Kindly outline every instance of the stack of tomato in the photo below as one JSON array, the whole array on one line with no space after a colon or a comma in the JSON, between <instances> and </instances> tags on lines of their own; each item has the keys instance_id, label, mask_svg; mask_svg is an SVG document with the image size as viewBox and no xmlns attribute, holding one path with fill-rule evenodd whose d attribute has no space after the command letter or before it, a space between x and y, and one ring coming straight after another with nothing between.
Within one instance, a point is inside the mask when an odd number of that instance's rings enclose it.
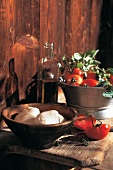
<instances>
[{"instance_id":1,"label":"stack of tomato","mask_svg":"<svg viewBox=\"0 0 113 170\"><path fill-rule=\"evenodd\" d=\"M77 129L84 130L86 135L91 139L98 140L100 140L106 137L108 134L110 130L110 125L106 124L102 124L101 120L98 124L95 118L91 116L87 116L84 114L78 114L78 116L75 122L74 121L74 125Z\"/></svg>"},{"instance_id":2,"label":"stack of tomato","mask_svg":"<svg viewBox=\"0 0 113 170\"><path fill-rule=\"evenodd\" d=\"M84 114L78 114L78 116L75 122L74 121L74 125L77 129L84 130L86 135L90 138L96 140L100 140L107 136L110 130L110 125L106 124L98 123L97 122L95 118L91 116L87 116ZM98 85L99 83L98 79L97 81L96 78L97 74L91 71L88 71L87 73L87 77L85 77L81 69L79 68L74 68L72 71L72 72L67 71L65 75L65 79L68 85L69 84L75 86L81 86L90 87L94 87Z\"/></svg>"},{"instance_id":3,"label":"stack of tomato","mask_svg":"<svg viewBox=\"0 0 113 170\"><path fill-rule=\"evenodd\" d=\"M79 68L73 68L71 72L70 71L66 71L65 76L66 83L74 86L81 86L90 87L94 87L98 86L99 82L100 83L98 79L97 81L97 74L94 72L90 70L86 72L88 73L86 73L87 75L86 77L85 75L81 69ZM106 82L108 79L108 83L110 83L113 87L113 74L106 74L109 75L108 78L105 78Z\"/></svg>"},{"instance_id":4,"label":"stack of tomato","mask_svg":"<svg viewBox=\"0 0 113 170\"><path fill-rule=\"evenodd\" d=\"M88 50L83 53L74 53L74 55L72 55L71 59L65 56L62 57L62 60L59 66L63 74L65 73L64 77L67 84L74 86L93 87L98 87L102 86L106 88L106 90L109 86L109 95L107 95L107 97L110 96L111 98L110 92L110 88L111 86L111 91L112 93L113 79L113 68L109 68L106 70L103 68L101 68L99 67L101 63L97 60L96 61L96 56L99 51L100 50ZM79 129L82 130L84 130L87 136L92 139L96 139L97 140L102 139L107 135L110 130L110 126L109 125L100 123L98 125L96 119L89 116L79 114L78 117L74 123L74 126Z\"/></svg>"},{"instance_id":5,"label":"stack of tomato","mask_svg":"<svg viewBox=\"0 0 113 170\"><path fill-rule=\"evenodd\" d=\"M79 68L73 68L72 72L66 71L65 75L65 79L68 85L69 84L75 86L81 86L94 87L98 85L99 83L98 79L97 81L96 78L96 73L92 72L93 71L88 71L87 73L87 77L85 77L83 71Z\"/></svg>"}]
</instances>

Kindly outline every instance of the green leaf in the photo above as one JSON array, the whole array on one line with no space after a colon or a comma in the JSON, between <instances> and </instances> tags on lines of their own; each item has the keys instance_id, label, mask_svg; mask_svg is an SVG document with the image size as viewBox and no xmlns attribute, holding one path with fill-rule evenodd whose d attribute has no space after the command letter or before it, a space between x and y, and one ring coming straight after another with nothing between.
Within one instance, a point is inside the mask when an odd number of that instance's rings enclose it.
<instances>
[{"instance_id":1,"label":"green leaf","mask_svg":"<svg viewBox=\"0 0 113 170\"><path fill-rule=\"evenodd\" d=\"M104 97L113 98L113 86L109 86L106 90L106 91L102 93L104 94L102 94Z\"/></svg>"},{"instance_id":2,"label":"green leaf","mask_svg":"<svg viewBox=\"0 0 113 170\"><path fill-rule=\"evenodd\" d=\"M107 68L106 72L113 75L113 68L109 68L111 67Z\"/></svg>"},{"instance_id":3,"label":"green leaf","mask_svg":"<svg viewBox=\"0 0 113 170\"><path fill-rule=\"evenodd\" d=\"M108 91L104 92L103 91L103 95L104 97L113 98L113 91L108 92Z\"/></svg>"},{"instance_id":4,"label":"green leaf","mask_svg":"<svg viewBox=\"0 0 113 170\"><path fill-rule=\"evenodd\" d=\"M91 58L89 54L88 56L84 58L84 61L88 62L89 61L93 59Z\"/></svg>"},{"instance_id":5,"label":"green leaf","mask_svg":"<svg viewBox=\"0 0 113 170\"><path fill-rule=\"evenodd\" d=\"M88 50L87 52L86 50L86 55L89 55L93 58L96 56L99 50Z\"/></svg>"},{"instance_id":6,"label":"green leaf","mask_svg":"<svg viewBox=\"0 0 113 170\"><path fill-rule=\"evenodd\" d=\"M101 63L98 61L94 59L96 58L94 58L98 52L100 50L87 50L87 51L83 53L79 53L77 52L73 54L75 55L72 55L71 59L64 55L62 58L61 64L62 66L60 68L62 67L64 71L64 69L72 70L72 69L77 67L81 69L85 72L86 71L91 70L91 68L94 68L95 73L98 69L101 69L97 66Z\"/></svg>"},{"instance_id":7,"label":"green leaf","mask_svg":"<svg viewBox=\"0 0 113 170\"><path fill-rule=\"evenodd\" d=\"M78 61L81 59L82 59L82 57L80 53L74 53L74 55L72 57Z\"/></svg>"},{"instance_id":8,"label":"green leaf","mask_svg":"<svg viewBox=\"0 0 113 170\"><path fill-rule=\"evenodd\" d=\"M99 50L89 50L87 51L82 54L83 56L83 58L85 58L89 56L90 57L93 59L94 59Z\"/></svg>"},{"instance_id":9,"label":"green leaf","mask_svg":"<svg viewBox=\"0 0 113 170\"><path fill-rule=\"evenodd\" d=\"M77 64L77 68L82 68L83 67L83 63L82 62L78 62Z\"/></svg>"},{"instance_id":10,"label":"green leaf","mask_svg":"<svg viewBox=\"0 0 113 170\"><path fill-rule=\"evenodd\" d=\"M99 51L99 50L94 51L96 50L92 50L93 52L92 53L92 57L95 58L95 57Z\"/></svg>"},{"instance_id":11,"label":"green leaf","mask_svg":"<svg viewBox=\"0 0 113 170\"><path fill-rule=\"evenodd\" d=\"M68 57L64 56L63 55L62 60L61 64L62 62L62 67L66 67L64 68L69 67L69 61Z\"/></svg>"},{"instance_id":12,"label":"green leaf","mask_svg":"<svg viewBox=\"0 0 113 170\"><path fill-rule=\"evenodd\" d=\"M64 61L66 60L66 56L64 55L62 58L63 62Z\"/></svg>"},{"instance_id":13,"label":"green leaf","mask_svg":"<svg viewBox=\"0 0 113 170\"><path fill-rule=\"evenodd\" d=\"M93 64L98 65L102 64L101 63L100 61L94 60L93 59Z\"/></svg>"}]
</instances>

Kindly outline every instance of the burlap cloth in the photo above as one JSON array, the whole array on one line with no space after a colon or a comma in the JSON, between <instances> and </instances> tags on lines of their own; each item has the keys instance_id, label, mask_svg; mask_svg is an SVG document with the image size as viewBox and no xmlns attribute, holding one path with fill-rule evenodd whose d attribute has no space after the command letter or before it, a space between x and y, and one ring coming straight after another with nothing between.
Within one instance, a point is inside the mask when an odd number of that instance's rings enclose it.
<instances>
[{"instance_id":1,"label":"burlap cloth","mask_svg":"<svg viewBox=\"0 0 113 170\"><path fill-rule=\"evenodd\" d=\"M109 149L113 143L113 132L109 132L109 134L104 139L97 141L91 141L90 139L88 146L87 146L84 145L80 142L82 138L87 139L85 135L83 134L75 135L79 132L74 129L73 127L69 132L68 135L69 133L68 141L66 137L62 138L67 140L63 140L60 144L58 140L55 144L58 146L52 146L51 148L42 150L38 150L32 147L25 146L21 140L17 137L10 131L2 130L0 130L0 160L8 154L11 153L15 153L30 156L42 159L51 161L56 162L67 165L72 166L88 167L97 165L101 164L105 157Z\"/></svg>"}]
</instances>

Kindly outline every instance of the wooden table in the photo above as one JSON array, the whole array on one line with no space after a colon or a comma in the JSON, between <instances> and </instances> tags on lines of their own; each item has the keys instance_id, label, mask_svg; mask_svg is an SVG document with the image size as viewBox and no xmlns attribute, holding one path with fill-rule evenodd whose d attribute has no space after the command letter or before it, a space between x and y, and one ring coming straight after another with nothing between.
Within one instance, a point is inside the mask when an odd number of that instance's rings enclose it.
<instances>
[{"instance_id":1,"label":"wooden table","mask_svg":"<svg viewBox=\"0 0 113 170\"><path fill-rule=\"evenodd\" d=\"M37 150L33 148L25 146L21 140L17 137L8 129L1 129L0 132L0 170L9 170L7 169L14 170L37 170L35 169L44 170L89 170L93 169L98 170L113 170L113 132L110 132L108 136L104 139L100 141L90 141L90 144L87 146L77 146L72 143L73 144L70 144L64 143L58 146L54 146L48 149L42 150ZM103 122L113 124L113 119L105 119L107 120L103 120ZM70 134L75 134L72 127ZM62 101L62 96L60 96L58 100ZM96 166L93 165L96 163Z\"/></svg>"},{"instance_id":2,"label":"wooden table","mask_svg":"<svg viewBox=\"0 0 113 170\"><path fill-rule=\"evenodd\" d=\"M33 148L25 146L21 140L17 137L8 129L2 129L4 130L0 130L0 169L3 170L9 170L7 169L14 170L37 170L35 169L44 170L69 170L73 169L78 170L82 169L83 170L89 170L93 169L104 170L110 169L108 170L113 170L113 132L110 132L110 137L108 136L107 138L100 141L91 141L89 146L75 146L72 144L65 144L65 143L58 146L54 146L48 149L42 150L37 150ZM101 165L93 166L88 166L85 164L93 164L93 160L94 161L98 164L98 163ZM80 158L84 159L79 161L76 159L82 159ZM86 162L84 161L86 158Z\"/></svg>"},{"instance_id":3,"label":"wooden table","mask_svg":"<svg viewBox=\"0 0 113 170\"><path fill-rule=\"evenodd\" d=\"M1 129L0 132L0 170L9 170L7 169L14 170L45 170L75 170L73 169L80 170L89 170L93 169L102 170L113 170L113 132L110 132L110 140L109 137L97 142L93 141L91 141L89 146L88 147L82 146L73 146L73 144L65 144L65 143L60 146L54 146L51 148L44 150L37 150L31 147L25 146L21 140L17 137L8 129ZM102 122L107 123L113 124L113 119L107 119ZM64 96L60 93L59 98L59 100L62 104L62 100L64 100ZM96 163L96 166L94 166L94 163ZM90 152L88 151L91 150Z\"/></svg>"}]
</instances>

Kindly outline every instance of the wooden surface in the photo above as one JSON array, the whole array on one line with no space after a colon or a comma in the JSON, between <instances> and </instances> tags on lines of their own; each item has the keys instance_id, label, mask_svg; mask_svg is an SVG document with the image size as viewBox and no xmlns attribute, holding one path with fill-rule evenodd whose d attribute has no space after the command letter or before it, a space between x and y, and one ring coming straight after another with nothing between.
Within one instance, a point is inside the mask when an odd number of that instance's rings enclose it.
<instances>
[{"instance_id":1,"label":"wooden surface","mask_svg":"<svg viewBox=\"0 0 113 170\"><path fill-rule=\"evenodd\" d=\"M55 170L59 169L64 170L68 170L73 167L75 167L79 170L79 167L85 170L94 168L95 169L101 170L106 170L106 166L110 170L112 170L113 164L113 133L111 131L108 136L102 140L98 141L89 141L89 145L85 146L80 143L79 147L77 142L81 140L81 139L85 137L87 139L83 134L76 136L77 131L73 127L69 133L69 134L76 135L72 137L68 140L72 143L70 144L65 143L65 142L58 146L54 146L48 149L42 150L38 150L27 146L23 144L23 142L11 132L8 128L3 128L5 129L0 130L0 158L2 167L4 167L7 169L8 165L10 168L10 170L15 170L16 163L17 165L19 170L21 169L24 170L23 168L23 164L25 163L25 170L29 170L29 161L31 161L31 165L35 168L31 170L34 170L41 167L41 164L43 164L43 169L41 170ZM58 98L61 103L65 101L65 99L61 89L59 89L60 93ZM113 119L106 119L101 122L106 123L113 125ZM19 166L18 165L19 162L23 162ZM15 159L15 164L14 161L14 157ZM48 165L47 167L47 163L48 161ZM1 106L4 107L6 106ZM113 131L113 127L112 130Z\"/></svg>"},{"instance_id":2,"label":"wooden surface","mask_svg":"<svg viewBox=\"0 0 113 170\"><path fill-rule=\"evenodd\" d=\"M11 1L7 0L5 1L1 1L0 6L1 15L0 16L0 21L1 25L0 30L0 39L2 43L0 45L0 54L1 58L6 57L7 62L11 56L11 48L18 38L22 37L23 35L30 34L37 38L40 43L41 49L41 55L42 53L42 48L45 41L51 41L55 43L55 53L60 57L65 53L71 55L76 51L83 51L89 48L96 48L97 44L99 30L100 14L103 0L73 0L67 1L69 0L49 0L41 1L27 0L27 4L25 0L16 0L18 1L13 0Z\"/></svg>"},{"instance_id":3,"label":"wooden surface","mask_svg":"<svg viewBox=\"0 0 113 170\"><path fill-rule=\"evenodd\" d=\"M27 0L27 4L25 0L14 0L10 1L6 0L0 2L0 13L1 11L0 20L0 77L2 73L6 79L10 76L8 71L9 67L9 61L13 58L12 51L12 46L17 43L18 39L28 34L34 36L38 41L40 45L40 50L38 51L37 58L43 57L43 46L45 41L49 41L54 42L55 47L54 51L59 60L65 54L70 57L74 52L82 52L88 49L94 49L99 48L100 51L99 60L101 60L103 66L113 66L112 55L112 30L113 32L112 16L113 0L105 1L107 0L47 0L43 1ZM15 56L15 70L21 70L16 72L16 75L19 71L19 76L20 78L20 72L24 74L21 74L22 80L19 78L19 84L22 84L22 85L20 90L24 92L24 86L22 83L24 83L28 85L36 71L36 61L31 52L27 55L19 56L19 52L17 49L17 59ZM23 98L24 94L21 94L20 98ZM25 77L26 82L22 81ZM4 81L3 88L4 90L5 83ZM2 90L3 96L5 92Z\"/></svg>"},{"instance_id":4,"label":"wooden surface","mask_svg":"<svg viewBox=\"0 0 113 170\"><path fill-rule=\"evenodd\" d=\"M21 140L16 137L12 132L8 131L1 130L0 133L0 160L1 160L11 153L16 154L23 155L52 162L57 162L55 163L63 164L67 166L72 167L90 168L96 165L97 165L101 164L104 160L108 151L112 145L113 143L113 134L111 131L108 136L102 140L98 141L90 141L88 146L85 146L81 145L77 146L77 142L74 142L77 140L78 142L78 140L81 136L79 135L74 138L75 139L73 143L71 144L62 143L62 144L58 146L54 146L48 149L41 150L37 150L33 148L29 147L26 147ZM75 129L71 129L71 134L75 134ZM108 158L111 159L111 158L112 157Z\"/></svg>"},{"instance_id":5,"label":"wooden surface","mask_svg":"<svg viewBox=\"0 0 113 170\"><path fill-rule=\"evenodd\" d=\"M102 6L102 0L69 0L46 0L42 1L36 0L27 0L27 2L24 0L4 0L6 1L1 1L0 6L0 13L1 11L0 20L0 70L7 80L9 76L9 61L13 58L15 58L15 73L17 74L20 91L20 100L25 97L25 88L31 81L32 83L32 78L36 72L36 59L33 54L31 49L27 49L23 52L19 45L12 54L12 47L17 43L19 39L28 34L29 34L36 38L39 43L40 48L36 56L38 59L43 57L43 49L44 43L48 41L54 43L54 53L56 57L60 60L64 53L70 57L76 52L82 52L88 49L96 49L97 45L99 30L100 14ZM32 102L33 98L29 101Z\"/></svg>"},{"instance_id":6,"label":"wooden surface","mask_svg":"<svg viewBox=\"0 0 113 170\"><path fill-rule=\"evenodd\" d=\"M34 36L26 35L27 36L23 36L20 38L18 40L12 47L12 56L14 59L14 66L15 74L17 75L18 81L19 99L20 103L22 100L29 100L28 97L28 96L30 92L28 92L32 89L34 81L36 81L36 76L37 68L37 61L39 57L38 58L39 46L38 38L37 40ZM37 100L37 96L36 86L34 86L34 91L31 92L33 93L30 97L33 102L36 102ZM14 88L14 85L12 85L12 88ZM13 91L15 90L10 89ZM35 78L33 78L34 76L35 76ZM8 89L5 90L8 91ZM31 84L31 88L30 86ZM29 101L25 101L27 102ZM7 86L8 88L8 85Z\"/></svg>"}]
</instances>

